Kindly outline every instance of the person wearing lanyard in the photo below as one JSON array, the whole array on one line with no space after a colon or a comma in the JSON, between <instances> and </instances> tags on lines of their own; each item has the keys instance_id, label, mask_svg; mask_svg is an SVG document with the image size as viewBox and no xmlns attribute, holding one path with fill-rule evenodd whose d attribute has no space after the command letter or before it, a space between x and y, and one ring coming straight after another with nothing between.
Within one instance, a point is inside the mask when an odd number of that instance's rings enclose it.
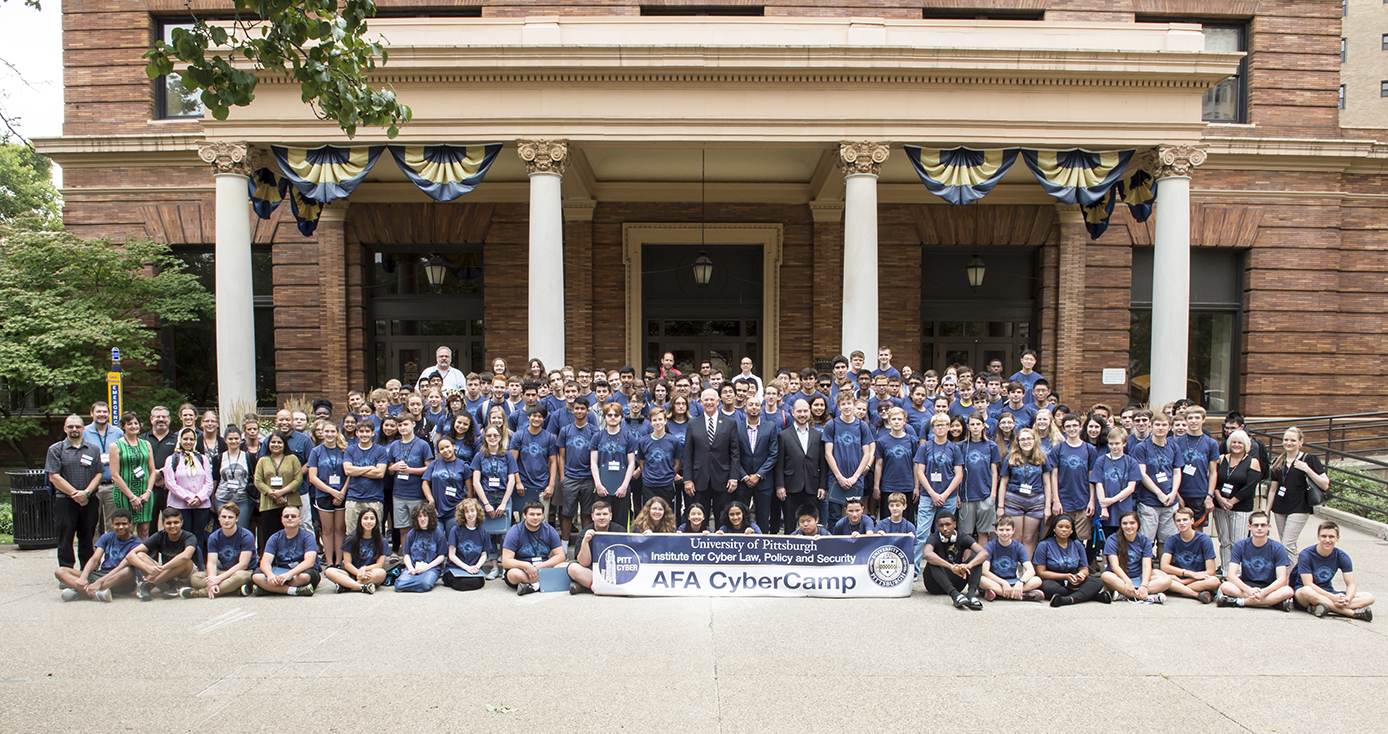
<instances>
[{"instance_id":1,"label":"person wearing lanyard","mask_svg":"<svg viewBox=\"0 0 1388 734\"><path fill-rule=\"evenodd\" d=\"M1323 492L1329 487L1329 477L1320 459L1302 451L1303 437L1299 428L1290 427L1284 432L1283 443L1284 452L1272 465L1271 501L1270 508L1281 541L1287 550L1290 564L1298 562L1297 548L1299 535L1307 522L1313 507L1308 498L1309 484L1313 484Z\"/></svg>"},{"instance_id":2,"label":"person wearing lanyard","mask_svg":"<svg viewBox=\"0 0 1388 734\"><path fill-rule=\"evenodd\" d=\"M312 488L312 500L320 518L323 548L326 556L325 567L338 566L342 561L341 545L345 539L345 505L347 478L343 470L346 445L336 425L326 420L318 420L314 428L322 433L323 442L311 450L308 463L308 482Z\"/></svg>"},{"instance_id":3,"label":"person wearing lanyard","mask_svg":"<svg viewBox=\"0 0 1388 734\"><path fill-rule=\"evenodd\" d=\"M85 569L94 553L93 537L97 521L96 506L92 501L100 481L102 467L97 447L83 439L84 427L80 417L74 414L66 418L64 424L65 439L50 446L46 455L45 468L50 482L56 490L53 509L58 538L57 553L60 568L72 568ZM73 538L78 540L78 557L73 557Z\"/></svg>"},{"instance_id":4,"label":"person wearing lanyard","mask_svg":"<svg viewBox=\"0 0 1388 734\"><path fill-rule=\"evenodd\" d=\"M152 459L152 449L149 443L139 438L140 422L135 412L126 412L121 418L121 425L125 432L122 438L113 444L110 456L113 482L119 491L114 500L117 509L123 508L131 511L131 521L140 539L147 537L153 514L153 490L155 479L161 473L155 471Z\"/></svg>"},{"instance_id":5,"label":"person wearing lanyard","mask_svg":"<svg viewBox=\"0 0 1388 734\"><path fill-rule=\"evenodd\" d=\"M924 573L923 551L928 537L934 528L936 514L942 512L952 515L957 506L958 498L957 491L963 479L963 454L958 445L947 440L947 434L950 418L942 412L932 417L929 424L933 437L917 449L914 458L916 482L923 490L917 513L916 526L917 542L915 552L915 560L918 572Z\"/></svg>"},{"instance_id":6,"label":"person wearing lanyard","mask_svg":"<svg viewBox=\"0 0 1388 734\"><path fill-rule=\"evenodd\" d=\"M266 543L270 537L284 528L280 515L286 507L300 507L301 501L298 490L302 480L302 469L297 457L286 452L286 441L280 433L273 433L266 440L267 454L260 459L256 466L254 482L261 496L261 542ZM296 518L301 516L296 512Z\"/></svg>"},{"instance_id":7,"label":"person wearing lanyard","mask_svg":"<svg viewBox=\"0 0 1388 734\"><path fill-rule=\"evenodd\" d=\"M112 531L111 514L115 508L114 499L114 490L109 457L113 444L121 438L122 431L110 423L110 409L107 403L99 401L92 404L90 412L92 423L84 427L81 438L99 449L102 477L97 492L105 532Z\"/></svg>"},{"instance_id":8,"label":"person wearing lanyard","mask_svg":"<svg viewBox=\"0 0 1388 734\"><path fill-rule=\"evenodd\" d=\"M456 508L468 495L468 488L472 472L469 462L458 455L456 445L451 438L441 437L438 441L438 457L431 463L423 476L423 488L433 497L445 534L449 534L457 523L455 515ZM478 518L479 526L483 519ZM479 503L478 510L480 515L481 508Z\"/></svg>"}]
</instances>

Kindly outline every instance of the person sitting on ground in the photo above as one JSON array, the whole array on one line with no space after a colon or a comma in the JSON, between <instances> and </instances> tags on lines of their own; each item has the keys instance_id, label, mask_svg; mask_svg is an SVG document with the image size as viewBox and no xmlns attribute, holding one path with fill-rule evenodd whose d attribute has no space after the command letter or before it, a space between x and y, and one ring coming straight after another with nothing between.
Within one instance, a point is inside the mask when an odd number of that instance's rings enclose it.
<instances>
[{"instance_id":1,"label":"person sitting on ground","mask_svg":"<svg viewBox=\"0 0 1388 734\"><path fill-rule=\"evenodd\" d=\"M485 582L481 567L492 547L491 537L483 527L483 508L473 497L461 501L455 511L454 522L448 533L448 558L447 571L442 578L445 585L457 591L468 591L481 589Z\"/></svg>"},{"instance_id":2,"label":"person sitting on ground","mask_svg":"<svg viewBox=\"0 0 1388 734\"><path fill-rule=\"evenodd\" d=\"M889 516L875 523L875 530L879 535L890 534L910 534L914 543L915 529L914 524L905 519L904 515L908 504L905 493L896 492L888 495L887 502Z\"/></svg>"},{"instance_id":3,"label":"person sitting on ground","mask_svg":"<svg viewBox=\"0 0 1388 734\"><path fill-rule=\"evenodd\" d=\"M563 542L558 533L553 527L544 522L544 506L538 499L531 499L524 504L522 514L523 523L510 527L505 536L502 546L501 565L505 570L503 578L508 586L516 589L519 597L539 590L539 570L543 568L561 568L567 566Z\"/></svg>"},{"instance_id":4,"label":"person sitting on ground","mask_svg":"<svg viewBox=\"0 0 1388 734\"><path fill-rule=\"evenodd\" d=\"M796 514L797 520L797 529L790 534L794 536L813 537L821 537L829 534L826 528L818 524L818 513L815 507L807 504L800 507Z\"/></svg>"},{"instance_id":5,"label":"person sitting on ground","mask_svg":"<svg viewBox=\"0 0 1388 734\"><path fill-rule=\"evenodd\" d=\"M875 525L871 519L865 515L861 497L848 497L844 507L844 516L838 520L833 530L833 534L857 537L875 532Z\"/></svg>"},{"instance_id":6,"label":"person sitting on ground","mask_svg":"<svg viewBox=\"0 0 1388 734\"><path fill-rule=\"evenodd\" d=\"M129 554L142 542L133 534L134 526L129 509L117 508L112 513L112 530L105 533L96 541L93 554L80 571L67 567L60 567L55 573L56 579L65 586L61 594L63 601L74 601L84 596L94 600L108 603L113 601L113 591L126 592L135 587L135 568L129 561Z\"/></svg>"},{"instance_id":7,"label":"person sitting on ground","mask_svg":"<svg viewBox=\"0 0 1388 734\"><path fill-rule=\"evenodd\" d=\"M170 598L178 598L178 588L189 585L192 573L198 570L197 543L195 536L183 529L182 511L177 508L166 507L161 514L162 530L152 534L133 550L129 560L136 568L139 581L135 592L142 602L152 600L152 591L158 587L165 587L165 595Z\"/></svg>"},{"instance_id":8,"label":"person sitting on ground","mask_svg":"<svg viewBox=\"0 0 1388 734\"><path fill-rule=\"evenodd\" d=\"M1348 555L1336 546L1339 540L1339 527L1334 521L1324 521L1317 528L1317 545L1301 550L1293 582L1296 605L1319 618L1324 617L1327 612L1368 622L1372 622L1374 597L1368 592L1358 591L1352 563ZM1342 574L1345 585L1345 592L1334 590L1332 582L1337 570Z\"/></svg>"},{"instance_id":9,"label":"person sitting on ground","mask_svg":"<svg viewBox=\"0 0 1388 734\"><path fill-rule=\"evenodd\" d=\"M438 522L434 505L427 501L410 507L408 516L410 528L403 549L403 571L395 583L395 591L400 592L426 592L432 590L439 580L447 553L447 539Z\"/></svg>"},{"instance_id":10,"label":"person sitting on ground","mask_svg":"<svg viewBox=\"0 0 1388 734\"><path fill-rule=\"evenodd\" d=\"M1225 581L1220 586L1216 604L1222 607L1275 607L1289 613L1293 607L1294 592L1289 583L1289 569L1288 556L1284 544L1268 538L1271 527L1267 513L1259 511L1249 514L1249 528L1251 537L1238 540L1233 547Z\"/></svg>"},{"instance_id":11,"label":"person sitting on ground","mask_svg":"<svg viewBox=\"0 0 1388 734\"><path fill-rule=\"evenodd\" d=\"M707 511L701 503L696 502L689 505L686 509L686 522L678 527L678 533L703 534L711 533L707 519Z\"/></svg>"},{"instance_id":12,"label":"person sitting on ground","mask_svg":"<svg viewBox=\"0 0 1388 734\"><path fill-rule=\"evenodd\" d=\"M241 509L236 503L228 502L220 507L218 513L219 530L208 536L206 570L193 573L190 580L190 586L180 589L180 595L184 598L204 597L213 598L224 592L249 596L253 589L251 568L256 549L255 535L239 525Z\"/></svg>"},{"instance_id":13,"label":"person sitting on ground","mask_svg":"<svg viewBox=\"0 0 1388 734\"><path fill-rule=\"evenodd\" d=\"M570 594L579 594L591 591L593 576L592 566L593 558L591 542L595 534L599 532L621 533L626 531L620 524L612 522L612 509L610 504L603 500L598 500L593 503L592 514L592 524L583 529L575 562L568 565L567 570L570 580ZM651 514L649 510L657 500L664 502L662 497L652 497L640 513L649 518ZM668 518L673 525L673 512L664 512L661 519Z\"/></svg>"},{"instance_id":14,"label":"person sitting on ground","mask_svg":"<svg viewBox=\"0 0 1388 734\"><path fill-rule=\"evenodd\" d=\"M1195 512L1188 507L1176 508L1173 516L1176 534L1169 536L1162 548L1160 568L1170 579L1169 592L1196 599L1203 604L1211 603L1221 583L1217 573L1217 559L1212 540L1204 533L1194 529Z\"/></svg>"},{"instance_id":15,"label":"person sitting on ground","mask_svg":"<svg viewBox=\"0 0 1388 734\"><path fill-rule=\"evenodd\" d=\"M1049 537L1039 543L1033 556L1037 574L1042 578L1042 591L1050 601L1050 606L1057 607L1096 600L1106 604L1112 601L1110 593L1104 590L1102 581L1098 577L1091 575L1085 547L1075 537L1074 521L1067 513L1051 516Z\"/></svg>"},{"instance_id":16,"label":"person sitting on ground","mask_svg":"<svg viewBox=\"0 0 1388 734\"><path fill-rule=\"evenodd\" d=\"M632 523L631 531L649 535L653 533L672 533L676 532L674 511L669 504L663 497L656 496L647 500Z\"/></svg>"},{"instance_id":17,"label":"person sitting on ground","mask_svg":"<svg viewBox=\"0 0 1388 734\"><path fill-rule=\"evenodd\" d=\"M1015 530L1013 518L1005 516L997 521L995 528L997 537L987 543L983 548L987 555L979 585L984 592L985 599L991 601L999 597L1006 599L1040 602L1045 598L1040 589L1043 580L1036 575L1030 558L1024 546L1013 538Z\"/></svg>"},{"instance_id":18,"label":"person sitting on ground","mask_svg":"<svg viewBox=\"0 0 1388 734\"><path fill-rule=\"evenodd\" d=\"M952 596L955 608L981 610L983 605L977 596L982 571L981 566L988 557L983 547L971 536L957 532L957 523L953 513L941 512L935 519L937 531L927 537L922 554L925 569L924 584L929 594Z\"/></svg>"},{"instance_id":19,"label":"person sitting on ground","mask_svg":"<svg viewBox=\"0 0 1388 734\"><path fill-rule=\"evenodd\" d=\"M387 560L389 547L383 539L383 533L379 526L380 521L378 511L373 507L365 507L356 518L356 526L342 545L341 567L331 567L324 570L324 575L338 586L338 593L353 590L372 595L386 577L385 565Z\"/></svg>"},{"instance_id":20,"label":"person sitting on ground","mask_svg":"<svg viewBox=\"0 0 1388 734\"><path fill-rule=\"evenodd\" d=\"M311 532L301 527L301 510L299 505L289 505L282 508L281 521L284 527L269 538L257 572L253 574L252 581L265 592L277 594L311 596L321 577L317 569L317 541Z\"/></svg>"},{"instance_id":21,"label":"person sitting on ground","mask_svg":"<svg viewBox=\"0 0 1388 734\"><path fill-rule=\"evenodd\" d=\"M1163 604L1166 598L1162 592L1170 585L1169 576L1152 568L1153 548L1152 540L1139 533L1140 522L1136 510L1126 510L1118 517L1118 532L1107 538L1104 552L1107 559L1108 570L1104 571L1101 578L1106 588L1116 595L1134 602Z\"/></svg>"},{"instance_id":22,"label":"person sitting on ground","mask_svg":"<svg viewBox=\"0 0 1388 734\"><path fill-rule=\"evenodd\" d=\"M755 523L751 521L751 511L742 501L733 501L725 512L726 522L719 529L716 534L762 534L761 528ZM861 516L861 500L858 506L858 511Z\"/></svg>"}]
</instances>

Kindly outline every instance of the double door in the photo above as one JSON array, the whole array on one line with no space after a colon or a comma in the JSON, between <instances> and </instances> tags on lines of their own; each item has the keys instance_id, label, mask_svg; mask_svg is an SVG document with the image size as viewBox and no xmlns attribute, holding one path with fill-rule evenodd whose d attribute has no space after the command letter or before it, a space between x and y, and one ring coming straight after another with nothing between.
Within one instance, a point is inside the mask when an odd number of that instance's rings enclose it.
<instances>
[{"instance_id":1,"label":"double door","mask_svg":"<svg viewBox=\"0 0 1388 734\"><path fill-rule=\"evenodd\" d=\"M690 340L673 340L662 343L660 351L662 355L667 351L672 353L676 368L684 374L698 373L702 360L710 360L712 370L721 371L727 377L740 372L740 363L744 353L743 345L740 341L721 339L692 339Z\"/></svg>"}]
</instances>

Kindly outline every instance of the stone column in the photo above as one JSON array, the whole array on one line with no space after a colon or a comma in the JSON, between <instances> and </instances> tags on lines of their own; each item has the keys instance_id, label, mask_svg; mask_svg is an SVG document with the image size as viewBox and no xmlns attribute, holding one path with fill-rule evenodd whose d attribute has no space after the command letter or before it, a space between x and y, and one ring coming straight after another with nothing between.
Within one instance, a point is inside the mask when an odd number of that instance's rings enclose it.
<instances>
[{"instance_id":1,"label":"stone column","mask_svg":"<svg viewBox=\"0 0 1388 734\"><path fill-rule=\"evenodd\" d=\"M566 141L519 140L517 153L527 166L530 182L529 239L528 359L539 358L549 369L564 365L565 349L565 328L563 238L564 224L561 185L562 175L567 164L568 146Z\"/></svg>"},{"instance_id":2,"label":"stone column","mask_svg":"<svg viewBox=\"0 0 1388 734\"><path fill-rule=\"evenodd\" d=\"M1058 276L1056 323L1055 370L1053 390L1071 401L1071 405L1083 404L1084 308L1086 281L1086 250L1089 236L1085 226L1083 212L1078 205L1056 204L1059 223Z\"/></svg>"},{"instance_id":3,"label":"stone column","mask_svg":"<svg viewBox=\"0 0 1388 734\"><path fill-rule=\"evenodd\" d=\"M1149 404L1156 406L1185 397L1187 392L1190 282L1190 172L1205 161L1207 155L1203 146L1160 146L1155 152L1151 171L1157 186L1157 199L1155 203L1154 250L1152 301L1151 358Z\"/></svg>"},{"instance_id":4,"label":"stone column","mask_svg":"<svg viewBox=\"0 0 1388 734\"><path fill-rule=\"evenodd\" d=\"M200 145L199 157L212 167L215 183L215 311L219 414L224 422L239 422L240 412L254 409L256 402L256 367L251 255L250 201L248 183L252 168L248 146L242 143L213 142Z\"/></svg>"},{"instance_id":5,"label":"stone column","mask_svg":"<svg viewBox=\"0 0 1388 734\"><path fill-rule=\"evenodd\" d=\"M889 146L885 142L841 142L838 164L845 174L843 287L841 347L844 356L857 349L868 355L875 355L878 344L878 330L877 181L881 165L889 156Z\"/></svg>"},{"instance_id":6,"label":"stone column","mask_svg":"<svg viewBox=\"0 0 1388 734\"><path fill-rule=\"evenodd\" d=\"M320 307L320 346L323 351L321 359L323 375L320 391L324 397L336 403L345 401L348 388L345 221L348 213L348 200L340 199L323 207L316 232L318 248Z\"/></svg>"}]
</instances>

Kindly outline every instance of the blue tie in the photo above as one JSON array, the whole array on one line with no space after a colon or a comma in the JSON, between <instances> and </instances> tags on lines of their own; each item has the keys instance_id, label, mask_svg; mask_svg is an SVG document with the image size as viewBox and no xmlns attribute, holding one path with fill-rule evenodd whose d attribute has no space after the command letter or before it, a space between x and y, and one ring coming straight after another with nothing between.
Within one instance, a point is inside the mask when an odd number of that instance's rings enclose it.
<instances>
[{"instance_id":1,"label":"blue tie","mask_svg":"<svg viewBox=\"0 0 1388 734\"><path fill-rule=\"evenodd\" d=\"M716 429L716 420L712 415L708 420L708 436L710 445L713 445Z\"/></svg>"}]
</instances>

